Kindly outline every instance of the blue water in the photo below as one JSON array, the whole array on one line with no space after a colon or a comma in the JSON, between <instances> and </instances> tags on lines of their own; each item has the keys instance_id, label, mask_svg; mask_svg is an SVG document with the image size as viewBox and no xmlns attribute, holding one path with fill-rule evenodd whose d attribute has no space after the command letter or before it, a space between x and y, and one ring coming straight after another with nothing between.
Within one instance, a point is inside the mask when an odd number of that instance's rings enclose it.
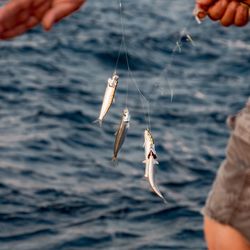
<instances>
[{"instance_id":1,"label":"blue water","mask_svg":"<svg viewBox=\"0 0 250 250\"><path fill-rule=\"evenodd\" d=\"M119 9L116 0L104 1L89 1L81 11L61 23L49 34L38 28L15 40L0 43L0 200L0 250L76 250L80 249L141 250L171 249L175 250L206 249L203 238L201 210L219 165L224 157L224 151L229 133L224 122L228 115L237 112L244 104L250 93L249 65L250 61L250 37L249 28L222 28L208 20L199 26L192 17L193 1L174 0L170 1L156 0L124 1L124 20L131 67L133 75L145 97L150 101L151 123L160 164L157 173L157 182L162 192L168 196L169 204L165 205L158 197L151 192L148 184L143 178L143 132L148 124L140 97L127 72L125 54L122 50L118 71L121 77L116 99L102 129L92 123L98 115L107 79L113 72L121 40ZM125 104L127 82L129 87L128 96L128 105L131 111L132 119L128 137L120 155L119 167L114 168L111 163L115 127L118 123ZM182 52L171 53L182 30L193 36L194 44L183 41ZM174 98L171 104L168 85L174 88Z\"/></svg>"}]
</instances>

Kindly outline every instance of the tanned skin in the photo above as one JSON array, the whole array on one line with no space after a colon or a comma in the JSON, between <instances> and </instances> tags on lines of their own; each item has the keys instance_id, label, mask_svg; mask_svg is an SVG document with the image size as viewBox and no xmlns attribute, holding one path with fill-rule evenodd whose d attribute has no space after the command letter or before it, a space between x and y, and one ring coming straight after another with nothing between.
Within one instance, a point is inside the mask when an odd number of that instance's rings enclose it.
<instances>
[{"instance_id":1,"label":"tanned skin","mask_svg":"<svg viewBox=\"0 0 250 250\"><path fill-rule=\"evenodd\" d=\"M40 24L48 31L52 28L54 24L77 10L84 4L86 0L10 0L7 4L0 8L0 39L8 39L13 38L24 33L30 29Z\"/></svg>"}]
</instances>

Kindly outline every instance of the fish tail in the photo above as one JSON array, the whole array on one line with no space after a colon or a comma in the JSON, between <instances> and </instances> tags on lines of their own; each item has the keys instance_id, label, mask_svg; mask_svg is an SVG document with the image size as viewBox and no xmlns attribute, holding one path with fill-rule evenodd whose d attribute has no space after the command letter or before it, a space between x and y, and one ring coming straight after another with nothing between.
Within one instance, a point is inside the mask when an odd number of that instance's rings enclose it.
<instances>
[{"instance_id":1,"label":"fish tail","mask_svg":"<svg viewBox=\"0 0 250 250\"><path fill-rule=\"evenodd\" d=\"M114 167L118 166L118 158L115 156L112 157L112 162Z\"/></svg>"},{"instance_id":2,"label":"fish tail","mask_svg":"<svg viewBox=\"0 0 250 250\"><path fill-rule=\"evenodd\" d=\"M168 194L164 193L165 194L161 194L160 198L161 198L164 203L164 204L168 205L170 202L169 197L168 199Z\"/></svg>"},{"instance_id":3,"label":"fish tail","mask_svg":"<svg viewBox=\"0 0 250 250\"><path fill-rule=\"evenodd\" d=\"M164 203L165 204L169 204L169 203L166 197L164 196L161 197Z\"/></svg>"},{"instance_id":4,"label":"fish tail","mask_svg":"<svg viewBox=\"0 0 250 250\"><path fill-rule=\"evenodd\" d=\"M102 120L98 118L97 120L93 121L94 125L95 123L99 123L99 126L102 127L102 123L103 121Z\"/></svg>"}]
</instances>

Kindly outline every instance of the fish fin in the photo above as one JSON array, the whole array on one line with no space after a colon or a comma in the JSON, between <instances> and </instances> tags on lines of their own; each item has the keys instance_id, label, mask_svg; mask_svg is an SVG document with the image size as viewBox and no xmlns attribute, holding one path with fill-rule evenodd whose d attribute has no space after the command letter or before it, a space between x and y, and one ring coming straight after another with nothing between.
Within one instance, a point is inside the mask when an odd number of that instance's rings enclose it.
<instances>
[{"instance_id":1,"label":"fish fin","mask_svg":"<svg viewBox=\"0 0 250 250\"><path fill-rule=\"evenodd\" d=\"M154 164L160 165L158 164L160 163L156 160L154 160Z\"/></svg>"},{"instance_id":2,"label":"fish fin","mask_svg":"<svg viewBox=\"0 0 250 250\"><path fill-rule=\"evenodd\" d=\"M118 158L115 156L113 156L112 159L112 163L114 167L117 167L118 165Z\"/></svg>"},{"instance_id":3,"label":"fish fin","mask_svg":"<svg viewBox=\"0 0 250 250\"><path fill-rule=\"evenodd\" d=\"M117 135L117 131L113 134L116 136Z\"/></svg>"},{"instance_id":4,"label":"fish fin","mask_svg":"<svg viewBox=\"0 0 250 250\"><path fill-rule=\"evenodd\" d=\"M102 122L104 122L100 119L98 119L92 122L95 124L95 123L99 123L99 126L102 127Z\"/></svg>"},{"instance_id":5,"label":"fish fin","mask_svg":"<svg viewBox=\"0 0 250 250\"><path fill-rule=\"evenodd\" d=\"M145 160L143 161L141 162L145 164L147 163L147 160Z\"/></svg>"},{"instance_id":6,"label":"fish fin","mask_svg":"<svg viewBox=\"0 0 250 250\"><path fill-rule=\"evenodd\" d=\"M113 99L113 103L115 103L115 96Z\"/></svg>"}]
</instances>

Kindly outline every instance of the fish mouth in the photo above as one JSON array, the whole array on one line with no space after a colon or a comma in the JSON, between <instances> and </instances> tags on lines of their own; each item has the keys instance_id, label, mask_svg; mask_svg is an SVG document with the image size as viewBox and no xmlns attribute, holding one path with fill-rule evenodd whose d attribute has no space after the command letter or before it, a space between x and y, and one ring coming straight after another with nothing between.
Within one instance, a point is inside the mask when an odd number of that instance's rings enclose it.
<instances>
[{"instance_id":1,"label":"fish mouth","mask_svg":"<svg viewBox=\"0 0 250 250\"><path fill-rule=\"evenodd\" d=\"M123 112L123 115L124 119L123 117L124 122L129 122L130 120L130 116L128 108L125 108Z\"/></svg>"},{"instance_id":2,"label":"fish mouth","mask_svg":"<svg viewBox=\"0 0 250 250\"><path fill-rule=\"evenodd\" d=\"M114 73L112 78L114 78L112 79L117 81L119 78L119 76L115 73Z\"/></svg>"}]
</instances>

